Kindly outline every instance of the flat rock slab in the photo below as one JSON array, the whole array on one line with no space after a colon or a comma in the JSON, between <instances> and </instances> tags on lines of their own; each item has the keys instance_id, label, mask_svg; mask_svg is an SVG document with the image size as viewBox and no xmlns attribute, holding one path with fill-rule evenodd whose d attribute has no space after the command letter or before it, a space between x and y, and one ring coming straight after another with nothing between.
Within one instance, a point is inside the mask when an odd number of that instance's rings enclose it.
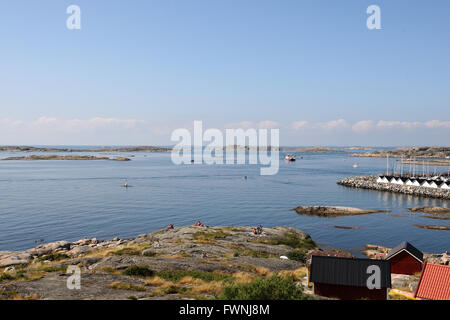
<instances>
[{"instance_id":1,"label":"flat rock slab","mask_svg":"<svg viewBox=\"0 0 450 320\"><path fill-rule=\"evenodd\" d=\"M411 212L419 212L435 214L450 214L450 208L441 207L423 206L424 207L419 207L409 208L407 209Z\"/></svg>"},{"instance_id":2,"label":"flat rock slab","mask_svg":"<svg viewBox=\"0 0 450 320\"><path fill-rule=\"evenodd\" d=\"M139 279L128 277L113 275L105 273L81 273L81 290L67 288L67 280L70 275L63 273L51 273L38 280L27 282L17 282L7 285L8 290L18 292L24 297L33 295L37 295L39 299L50 300L101 300L105 299L112 300L124 300L131 296L142 298L149 293L145 291L125 290L114 289L109 287L110 284L117 281L143 286L143 281Z\"/></svg>"},{"instance_id":3,"label":"flat rock slab","mask_svg":"<svg viewBox=\"0 0 450 320\"><path fill-rule=\"evenodd\" d=\"M391 211L379 210L375 210L355 208L351 207L337 206L299 206L293 209L297 214L304 215L308 215L324 217L329 217L352 216L377 213L385 212L389 212Z\"/></svg>"}]
</instances>

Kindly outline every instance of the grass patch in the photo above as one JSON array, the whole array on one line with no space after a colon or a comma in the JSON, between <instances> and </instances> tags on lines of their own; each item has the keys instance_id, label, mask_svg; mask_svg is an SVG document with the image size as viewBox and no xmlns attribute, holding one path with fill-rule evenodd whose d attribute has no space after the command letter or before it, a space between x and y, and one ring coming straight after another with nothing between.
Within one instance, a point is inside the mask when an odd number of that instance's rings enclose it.
<instances>
[{"instance_id":1,"label":"grass patch","mask_svg":"<svg viewBox=\"0 0 450 320\"><path fill-rule=\"evenodd\" d=\"M122 248L114 251L111 251L110 254L119 256L126 255L141 255L141 251L135 248L127 247L126 248Z\"/></svg>"},{"instance_id":2,"label":"grass patch","mask_svg":"<svg viewBox=\"0 0 450 320\"><path fill-rule=\"evenodd\" d=\"M163 286L157 289L158 293L162 295L175 294L183 294L188 292L189 290L189 288L184 287L171 284L172 285Z\"/></svg>"},{"instance_id":3,"label":"grass patch","mask_svg":"<svg viewBox=\"0 0 450 320\"><path fill-rule=\"evenodd\" d=\"M45 272L66 272L67 270L67 266L61 265L59 266L53 266L45 267L41 269L39 269Z\"/></svg>"},{"instance_id":4,"label":"grass patch","mask_svg":"<svg viewBox=\"0 0 450 320\"><path fill-rule=\"evenodd\" d=\"M316 243L310 238L305 239L295 233L288 233L283 236L284 237L279 237L271 240L267 240L266 243L273 245L286 245L292 248L304 251L305 252L316 247Z\"/></svg>"},{"instance_id":5,"label":"grass patch","mask_svg":"<svg viewBox=\"0 0 450 320\"><path fill-rule=\"evenodd\" d=\"M52 254L45 255L38 258L38 261L42 262L47 261L58 261L71 258L69 256L63 253L50 253Z\"/></svg>"},{"instance_id":6,"label":"grass patch","mask_svg":"<svg viewBox=\"0 0 450 320\"><path fill-rule=\"evenodd\" d=\"M283 277L276 275L272 275L271 277L265 278L259 278L249 283L245 283L226 285L222 288L222 293L218 298L222 300L305 300L312 299L311 296L304 294L302 288L296 285L291 277Z\"/></svg>"},{"instance_id":7,"label":"grass patch","mask_svg":"<svg viewBox=\"0 0 450 320\"><path fill-rule=\"evenodd\" d=\"M232 281L235 283L249 283L255 280L256 278L257 277L253 275L245 272L238 272L234 274L233 273L233 277Z\"/></svg>"},{"instance_id":8,"label":"grass patch","mask_svg":"<svg viewBox=\"0 0 450 320\"><path fill-rule=\"evenodd\" d=\"M196 295L203 294L208 294L217 296L218 295L222 292L222 286L223 288L222 282L218 281L211 281L213 282L209 282L198 285L192 287L189 293Z\"/></svg>"},{"instance_id":9,"label":"grass patch","mask_svg":"<svg viewBox=\"0 0 450 320\"><path fill-rule=\"evenodd\" d=\"M145 285L154 286L160 286L168 282L165 281L165 280L160 277L156 276L150 278L145 280Z\"/></svg>"},{"instance_id":10,"label":"grass patch","mask_svg":"<svg viewBox=\"0 0 450 320\"><path fill-rule=\"evenodd\" d=\"M0 282L4 281L13 280L15 279L15 277L9 274L5 273L4 273L0 275Z\"/></svg>"},{"instance_id":11,"label":"grass patch","mask_svg":"<svg viewBox=\"0 0 450 320\"><path fill-rule=\"evenodd\" d=\"M186 277L189 277L202 280L206 282L215 281L222 281L231 278L231 275L215 272L205 272L193 270L170 270L168 271L160 271L156 272L157 276L167 281L177 282Z\"/></svg>"},{"instance_id":12,"label":"grass patch","mask_svg":"<svg viewBox=\"0 0 450 320\"><path fill-rule=\"evenodd\" d=\"M304 263L306 262L306 253L300 250L294 250L287 253L287 257L291 260L298 261Z\"/></svg>"},{"instance_id":13,"label":"grass patch","mask_svg":"<svg viewBox=\"0 0 450 320\"><path fill-rule=\"evenodd\" d=\"M291 278L295 281L299 281L307 276L307 272L305 267L300 268L295 270L284 270L279 272L278 275L284 277L293 277Z\"/></svg>"},{"instance_id":14,"label":"grass patch","mask_svg":"<svg viewBox=\"0 0 450 320\"><path fill-rule=\"evenodd\" d=\"M118 282L114 282L110 284L109 287L113 289L123 290L138 291L146 291L145 287L140 285L135 285L130 283Z\"/></svg>"},{"instance_id":15,"label":"grass patch","mask_svg":"<svg viewBox=\"0 0 450 320\"><path fill-rule=\"evenodd\" d=\"M127 276L142 277L150 277L154 275L156 273L155 272L147 267L134 265L127 268L122 274Z\"/></svg>"},{"instance_id":16,"label":"grass patch","mask_svg":"<svg viewBox=\"0 0 450 320\"><path fill-rule=\"evenodd\" d=\"M233 254L232 253L233 257L246 256L248 256L258 258L269 258L278 257L277 255L271 254L265 251L260 250L246 249L242 249L241 247L235 246L230 246L230 250L231 249L235 250Z\"/></svg>"},{"instance_id":17,"label":"grass patch","mask_svg":"<svg viewBox=\"0 0 450 320\"><path fill-rule=\"evenodd\" d=\"M197 240L208 241L212 241L216 239L226 238L226 237L231 235L232 234L221 231L209 232L200 231L193 234L193 238Z\"/></svg>"},{"instance_id":18,"label":"grass patch","mask_svg":"<svg viewBox=\"0 0 450 320\"><path fill-rule=\"evenodd\" d=\"M153 257L157 255L157 253L153 251L149 250L146 250L148 251L144 251L146 252L141 254L144 256L149 257Z\"/></svg>"}]
</instances>

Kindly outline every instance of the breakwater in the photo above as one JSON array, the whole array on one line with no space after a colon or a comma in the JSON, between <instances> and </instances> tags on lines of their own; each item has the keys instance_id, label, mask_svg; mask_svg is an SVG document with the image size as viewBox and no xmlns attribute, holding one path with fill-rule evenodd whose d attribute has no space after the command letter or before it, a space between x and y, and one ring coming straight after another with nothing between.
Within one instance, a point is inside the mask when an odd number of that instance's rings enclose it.
<instances>
[{"instance_id":1,"label":"breakwater","mask_svg":"<svg viewBox=\"0 0 450 320\"><path fill-rule=\"evenodd\" d=\"M368 189L374 190L400 193L425 197L443 199L450 200L450 190L445 190L439 189L405 185L401 185L386 183L376 183L378 176L357 176L355 177L349 177L337 182L337 184L349 187Z\"/></svg>"}]
</instances>

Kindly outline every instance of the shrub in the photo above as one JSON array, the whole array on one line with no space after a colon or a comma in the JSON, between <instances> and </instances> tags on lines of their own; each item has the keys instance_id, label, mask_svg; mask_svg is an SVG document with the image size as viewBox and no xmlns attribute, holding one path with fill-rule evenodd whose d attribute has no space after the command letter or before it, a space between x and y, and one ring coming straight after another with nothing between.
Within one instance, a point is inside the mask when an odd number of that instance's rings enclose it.
<instances>
[{"instance_id":1,"label":"shrub","mask_svg":"<svg viewBox=\"0 0 450 320\"><path fill-rule=\"evenodd\" d=\"M138 266L134 265L127 268L123 273L123 274L128 276L145 277L149 277L154 275L154 271L144 266Z\"/></svg>"},{"instance_id":2,"label":"shrub","mask_svg":"<svg viewBox=\"0 0 450 320\"><path fill-rule=\"evenodd\" d=\"M186 293L188 290L189 289L184 287L173 285L167 285L169 286L161 287L159 288L159 292L164 295L167 294L179 294Z\"/></svg>"},{"instance_id":3,"label":"shrub","mask_svg":"<svg viewBox=\"0 0 450 320\"><path fill-rule=\"evenodd\" d=\"M193 234L193 238L197 240L201 240L208 241L214 240L220 238L224 238L231 235L231 234L220 231L214 232L205 232L201 231Z\"/></svg>"},{"instance_id":4,"label":"shrub","mask_svg":"<svg viewBox=\"0 0 450 320\"><path fill-rule=\"evenodd\" d=\"M5 273L4 273L0 275L0 282L3 281L7 280L11 280L15 279L14 277L9 274Z\"/></svg>"},{"instance_id":5,"label":"shrub","mask_svg":"<svg viewBox=\"0 0 450 320\"><path fill-rule=\"evenodd\" d=\"M316 246L315 242L310 238L305 239L301 237L295 233L287 233L284 237L280 237L269 241L270 244L277 245L286 245L291 247L295 249L300 249L307 250L315 248Z\"/></svg>"},{"instance_id":6,"label":"shrub","mask_svg":"<svg viewBox=\"0 0 450 320\"><path fill-rule=\"evenodd\" d=\"M306 261L306 256L304 252L298 250L294 250L287 253L287 257L291 260L297 261L305 263Z\"/></svg>"},{"instance_id":7,"label":"shrub","mask_svg":"<svg viewBox=\"0 0 450 320\"><path fill-rule=\"evenodd\" d=\"M303 293L303 289L296 284L291 277L281 277L277 275L266 278L259 278L249 283L225 285L222 290L222 294L218 298L222 300L304 300L311 299L311 297Z\"/></svg>"}]
</instances>

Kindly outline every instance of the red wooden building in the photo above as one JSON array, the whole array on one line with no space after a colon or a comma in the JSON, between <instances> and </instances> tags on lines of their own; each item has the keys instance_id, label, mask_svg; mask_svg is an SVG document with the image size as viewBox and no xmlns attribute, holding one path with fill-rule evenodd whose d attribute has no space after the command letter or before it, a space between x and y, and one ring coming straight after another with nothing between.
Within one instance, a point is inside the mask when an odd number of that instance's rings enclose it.
<instances>
[{"instance_id":1,"label":"red wooden building","mask_svg":"<svg viewBox=\"0 0 450 320\"><path fill-rule=\"evenodd\" d=\"M419 250L409 243L405 241L399 245L394 248L387 254L386 259L390 261L391 269L391 273L409 275L413 275L422 271L423 261L423 253Z\"/></svg>"},{"instance_id":2,"label":"red wooden building","mask_svg":"<svg viewBox=\"0 0 450 320\"><path fill-rule=\"evenodd\" d=\"M450 266L425 263L414 296L416 298L431 300L450 300Z\"/></svg>"},{"instance_id":3,"label":"red wooden building","mask_svg":"<svg viewBox=\"0 0 450 320\"><path fill-rule=\"evenodd\" d=\"M362 259L325 256L316 256L312 255L311 264L310 280L313 284L314 288L314 294L321 296L346 300L358 300L362 299L377 300L386 300L388 296L388 289L391 285L390 262L385 260ZM380 288L369 289L367 283L371 274L369 267L378 266L380 270Z\"/></svg>"}]
</instances>

